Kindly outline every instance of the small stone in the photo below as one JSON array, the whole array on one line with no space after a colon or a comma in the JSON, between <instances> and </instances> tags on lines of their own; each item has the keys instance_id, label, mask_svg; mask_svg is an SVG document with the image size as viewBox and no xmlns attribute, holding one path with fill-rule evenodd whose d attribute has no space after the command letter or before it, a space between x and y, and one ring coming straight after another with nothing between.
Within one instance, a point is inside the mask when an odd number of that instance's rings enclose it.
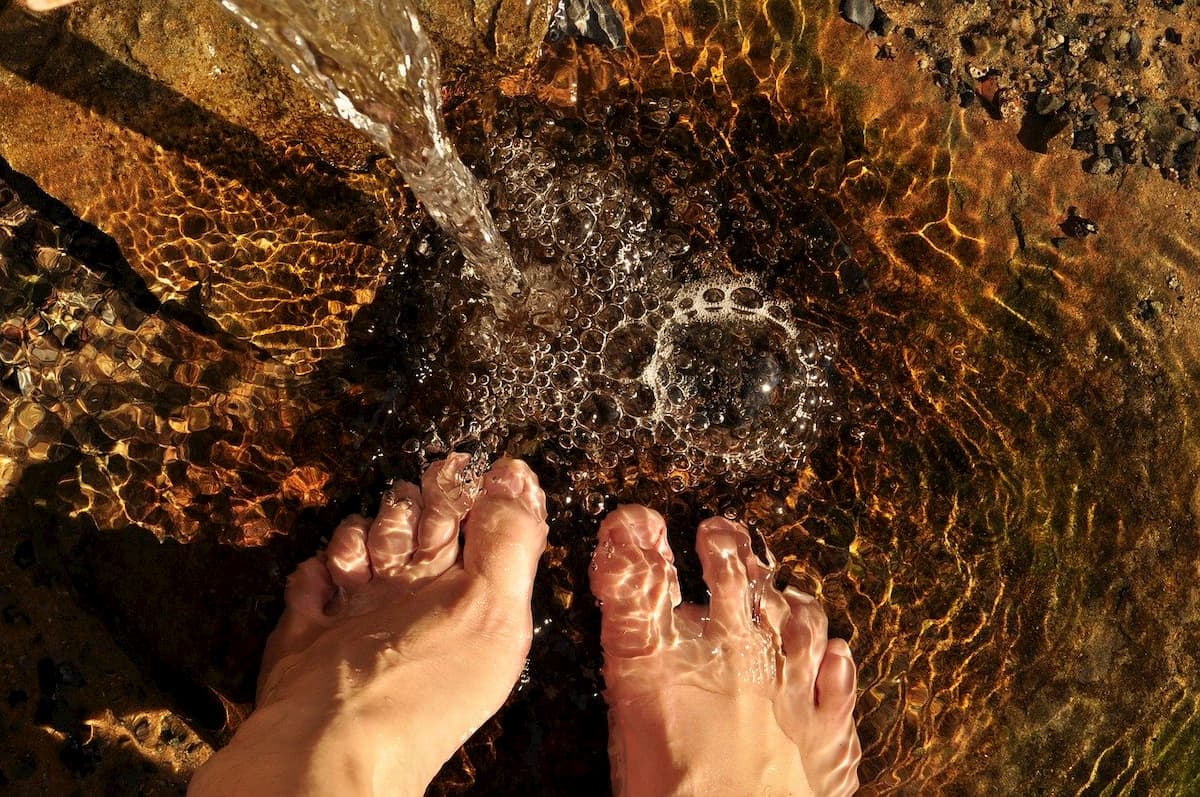
<instances>
[{"instance_id":1,"label":"small stone","mask_svg":"<svg viewBox=\"0 0 1200 797\"><path fill-rule=\"evenodd\" d=\"M1136 60L1140 57L1142 50L1142 41L1136 30L1131 30L1127 49L1131 58Z\"/></svg>"},{"instance_id":2,"label":"small stone","mask_svg":"<svg viewBox=\"0 0 1200 797\"><path fill-rule=\"evenodd\" d=\"M74 665L65 662L58 665L59 675L59 682L64 685L74 687L84 686L86 682L82 674Z\"/></svg>"},{"instance_id":3,"label":"small stone","mask_svg":"<svg viewBox=\"0 0 1200 797\"><path fill-rule=\"evenodd\" d=\"M1148 299L1143 299L1138 302L1136 314L1139 319L1145 321L1149 321L1154 319L1161 315L1164 309L1164 305L1161 301Z\"/></svg>"},{"instance_id":4,"label":"small stone","mask_svg":"<svg viewBox=\"0 0 1200 797\"><path fill-rule=\"evenodd\" d=\"M1084 168L1087 173L1101 175L1111 173L1113 166L1111 160L1106 157L1093 157L1084 162Z\"/></svg>"},{"instance_id":5,"label":"small stone","mask_svg":"<svg viewBox=\"0 0 1200 797\"><path fill-rule=\"evenodd\" d=\"M1195 114L1189 114L1191 113L1182 115L1179 121L1180 126L1192 132L1200 132L1200 121Z\"/></svg>"},{"instance_id":6,"label":"small stone","mask_svg":"<svg viewBox=\"0 0 1200 797\"><path fill-rule=\"evenodd\" d=\"M36 563L36 556L33 544L31 540L23 540L15 546L13 557L15 564L23 570L27 569Z\"/></svg>"},{"instance_id":7,"label":"small stone","mask_svg":"<svg viewBox=\"0 0 1200 797\"><path fill-rule=\"evenodd\" d=\"M1043 91L1039 93L1035 102L1035 110L1038 114L1045 115L1050 115L1062 108L1066 101L1060 96Z\"/></svg>"},{"instance_id":8,"label":"small stone","mask_svg":"<svg viewBox=\"0 0 1200 797\"><path fill-rule=\"evenodd\" d=\"M1068 218L1059 226L1065 234L1073 238L1081 239L1093 234L1098 234L1098 226L1092 221L1084 217L1080 216L1076 207L1073 206L1068 208Z\"/></svg>"},{"instance_id":9,"label":"small stone","mask_svg":"<svg viewBox=\"0 0 1200 797\"><path fill-rule=\"evenodd\" d=\"M852 23L866 30L870 28L875 18L876 12L876 7L872 0L842 0L840 8L843 18Z\"/></svg>"}]
</instances>

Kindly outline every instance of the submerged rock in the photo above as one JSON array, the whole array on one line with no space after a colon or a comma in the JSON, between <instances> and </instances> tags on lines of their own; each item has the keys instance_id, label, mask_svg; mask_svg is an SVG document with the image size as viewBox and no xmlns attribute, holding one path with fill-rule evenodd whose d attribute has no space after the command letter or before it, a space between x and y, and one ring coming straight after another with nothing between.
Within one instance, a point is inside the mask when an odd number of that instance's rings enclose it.
<instances>
[{"instance_id":1,"label":"submerged rock","mask_svg":"<svg viewBox=\"0 0 1200 797\"><path fill-rule=\"evenodd\" d=\"M623 21L608 0L562 0L554 14L549 33L551 37L574 37L616 49L624 48L626 41L626 34Z\"/></svg>"},{"instance_id":2,"label":"submerged rock","mask_svg":"<svg viewBox=\"0 0 1200 797\"><path fill-rule=\"evenodd\" d=\"M876 7L872 0L842 0L840 10L843 17L848 21L861 27L865 30L870 29L876 15Z\"/></svg>"}]
</instances>

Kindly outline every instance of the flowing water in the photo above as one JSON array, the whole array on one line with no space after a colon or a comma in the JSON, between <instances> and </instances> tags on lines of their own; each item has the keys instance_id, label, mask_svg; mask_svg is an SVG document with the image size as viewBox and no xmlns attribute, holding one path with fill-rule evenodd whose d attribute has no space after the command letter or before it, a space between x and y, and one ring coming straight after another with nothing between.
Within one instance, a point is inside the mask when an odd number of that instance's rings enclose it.
<instances>
[{"instance_id":1,"label":"flowing water","mask_svg":"<svg viewBox=\"0 0 1200 797\"><path fill-rule=\"evenodd\" d=\"M799 461L828 402L824 370L830 361L816 333L797 327L789 305L765 296L751 283L724 281L683 285L688 244L681 235L650 229L650 199L618 178L619 172L583 162L568 171L556 162L553 137L510 116L493 144L488 169L495 177L493 193L501 214L498 226L484 201L485 193L448 140L443 123L437 58L412 5L404 0L343 2L241 3L223 2L339 115L369 135L396 159L406 181L432 218L450 234L483 281L465 286L447 275L452 296L481 287L493 313L512 317L517 297L526 305L521 316L558 339L541 346L521 324L495 329L486 308L461 330L470 355L489 372L489 386L478 386L467 427L444 434L450 447L478 441L478 433L529 420L551 425L570 439L567 448L608 449L605 459L630 459L635 446L654 445L683 457L679 469L738 474L787 460ZM510 232L520 254L516 262L496 227Z\"/></svg>"},{"instance_id":2,"label":"flowing water","mask_svg":"<svg viewBox=\"0 0 1200 797\"><path fill-rule=\"evenodd\" d=\"M513 298L523 295L522 282L503 239L499 236L480 187L459 158L446 132L442 114L442 91L437 57L409 0L367 0L277 3L259 0L221 0L224 6L247 24L286 65L315 92L328 109L368 135L397 162L406 183L438 224L452 235L493 301L505 309Z\"/></svg>"},{"instance_id":3,"label":"flowing water","mask_svg":"<svg viewBox=\"0 0 1200 797\"><path fill-rule=\"evenodd\" d=\"M3 477L56 512L119 531L81 549L114 551L138 524L168 538L259 544L280 533L311 542L391 476L415 477L424 461L454 447L527 456L548 490L553 537L534 603L539 628L527 677L511 704L442 772L435 793L603 794L606 770L596 614L585 583L597 516L617 501L645 501L664 509L690 597L703 598L688 543L697 517L724 512L760 528L784 567L780 576L818 594L859 662L864 794L1193 794L1200 776L1198 457L1195 241L1183 210L1163 202L1153 174L1088 183L1068 157L1030 155L986 122L901 83L911 64L878 64L824 4L694 2L646 4L628 13L628 52L558 43L532 69L498 85L463 81L447 119L459 152L481 182L514 263L547 300L529 303L533 325L492 324L493 308L462 281L463 254L442 229L369 174L343 178L372 201L407 221L397 242L334 241L315 224L181 159L155 166L173 178L138 195L96 200L100 216L138 271L182 294L200 261L246 264L228 284L207 277L217 333L151 305L75 244L72 228L0 192L6 315L29 330L0 342L6 399ZM212 618L214 601L239 601L241 582L204 595L213 644L233 647L239 628ZM106 589L85 572L79 583L140 619L146 591ZM304 327L304 312L358 310L340 326ZM199 683L232 689L203 658L187 669ZM290 149L277 161L316 181L303 156ZM266 268L273 244L296 271ZM165 661L183 644L146 642ZM279 554L273 590L295 557ZM279 298L299 290L313 305L288 305Z\"/></svg>"}]
</instances>

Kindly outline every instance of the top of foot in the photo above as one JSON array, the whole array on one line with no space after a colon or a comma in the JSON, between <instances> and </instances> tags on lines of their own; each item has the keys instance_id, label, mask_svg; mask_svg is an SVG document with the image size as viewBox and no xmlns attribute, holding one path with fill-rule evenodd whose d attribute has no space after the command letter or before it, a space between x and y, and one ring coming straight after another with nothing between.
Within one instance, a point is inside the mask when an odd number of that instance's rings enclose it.
<instances>
[{"instance_id":1,"label":"top of foot","mask_svg":"<svg viewBox=\"0 0 1200 797\"><path fill-rule=\"evenodd\" d=\"M397 483L385 497L374 520L352 515L337 528L326 551L302 564L288 582L285 611L264 652L257 707L230 744L197 773L190 790L193 795L260 794L421 794L444 762L501 706L521 673L531 640L530 595L547 534L545 501L534 474L520 461L500 460L475 484L466 475L467 456L455 455L428 468L420 485Z\"/></svg>"},{"instance_id":2,"label":"top of foot","mask_svg":"<svg viewBox=\"0 0 1200 797\"><path fill-rule=\"evenodd\" d=\"M842 797L856 791L860 747L853 719L856 684L854 665L845 641L827 638L827 618L814 598L791 588L780 593L772 584L773 573L754 555L746 528L722 518L704 521L697 532L696 548L712 600L707 607L683 603L662 516L641 506L624 506L609 515L602 524L592 569L592 590L601 601L606 695L610 708L610 747L615 792L623 797L680 794L729 795L809 795Z\"/></svg>"}]
</instances>

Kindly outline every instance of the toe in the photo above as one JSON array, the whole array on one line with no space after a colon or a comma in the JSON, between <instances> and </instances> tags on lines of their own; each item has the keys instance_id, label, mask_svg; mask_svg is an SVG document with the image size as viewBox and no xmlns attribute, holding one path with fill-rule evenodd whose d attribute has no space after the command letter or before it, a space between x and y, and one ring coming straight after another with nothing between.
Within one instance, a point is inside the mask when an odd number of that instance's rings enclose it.
<instances>
[{"instance_id":1,"label":"toe","mask_svg":"<svg viewBox=\"0 0 1200 797\"><path fill-rule=\"evenodd\" d=\"M315 557L304 561L288 579L285 589L285 610L267 643L260 672L260 697L266 679L280 660L290 653L304 649L326 629L332 621L325 611L326 606L334 596L336 589L328 569L320 559Z\"/></svg>"},{"instance_id":2,"label":"toe","mask_svg":"<svg viewBox=\"0 0 1200 797\"><path fill-rule=\"evenodd\" d=\"M444 460L432 464L423 475L421 488L423 504L417 534L417 549L412 561L421 564L434 575L438 575L457 560L460 524L474 503L477 495L476 485L469 483L464 472L470 461L470 455L455 452Z\"/></svg>"},{"instance_id":3,"label":"toe","mask_svg":"<svg viewBox=\"0 0 1200 797\"><path fill-rule=\"evenodd\" d=\"M367 538L367 548L373 572L377 575L387 578L394 577L407 564L414 551L417 534L417 525L422 511L422 498L420 489L409 482L396 482L384 493L378 514L370 528Z\"/></svg>"},{"instance_id":4,"label":"toe","mask_svg":"<svg viewBox=\"0 0 1200 797\"><path fill-rule=\"evenodd\" d=\"M602 617L601 637L606 656L631 657L646 655L674 643L676 635L673 609L680 601L678 579L673 563L673 555L667 541L665 522L657 512L642 506L629 505L619 507L605 518L600 526L598 546L594 554L591 571L591 590L600 601Z\"/></svg>"},{"instance_id":5,"label":"toe","mask_svg":"<svg viewBox=\"0 0 1200 797\"><path fill-rule=\"evenodd\" d=\"M288 579L285 589L285 611L305 620L318 622L323 625L326 619L325 608L335 593L335 586L327 566L314 556L300 564Z\"/></svg>"},{"instance_id":6,"label":"toe","mask_svg":"<svg viewBox=\"0 0 1200 797\"><path fill-rule=\"evenodd\" d=\"M545 497L533 472L522 461L505 458L497 461L483 478L482 489L463 526L464 536L463 566L470 574L484 578L494 593L513 596L527 603L532 591L532 583L540 557L545 548L547 532Z\"/></svg>"},{"instance_id":7,"label":"toe","mask_svg":"<svg viewBox=\"0 0 1200 797\"><path fill-rule=\"evenodd\" d=\"M782 639L785 657L785 677L789 690L802 700L810 702L815 700L816 679L828 644L828 619L815 598L792 587L788 587L783 593L789 608L789 616L783 627Z\"/></svg>"},{"instance_id":8,"label":"toe","mask_svg":"<svg viewBox=\"0 0 1200 797\"><path fill-rule=\"evenodd\" d=\"M748 630L756 609L747 565L754 566L760 564L751 549L750 538L745 527L724 518L715 518L702 521L697 533L697 552L702 564L703 576L710 593L709 618L721 628L736 631Z\"/></svg>"},{"instance_id":9,"label":"toe","mask_svg":"<svg viewBox=\"0 0 1200 797\"><path fill-rule=\"evenodd\" d=\"M369 521L358 515L350 515L338 526L326 550L326 565L334 584L343 590L353 590L366 584L371 579L371 567L366 544Z\"/></svg>"},{"instance_id":10,"label":"toe","mask_svg":"<svg viewBox=\"0 0 1200 797\"><path fill-rule=\"evenodd\" d=\"M844 640L835 638L828 641L825 653L821 660L816 680L816 703L819 713L840 716L845 716L851 713L855 702L856 690L856 668L848 645Z\"/></svg>"},{"instance_id":11,"label":"toe","mask_svg":"<svg viewBox=\"0 0 1200 797\"><path fill-rule=\"evenodd\" d=\"M820 748L814 751L813 769L823 774L817 780L821 793L833 797L848 797L856 792L859 784L857 772L861 757L861 746L854 723L853 713L857 687L855 666L847 643L841 639L830 639L822 659L816 681L816 708L818 720L815 727L824 739Z\"/></svg>"}]
</instances>

